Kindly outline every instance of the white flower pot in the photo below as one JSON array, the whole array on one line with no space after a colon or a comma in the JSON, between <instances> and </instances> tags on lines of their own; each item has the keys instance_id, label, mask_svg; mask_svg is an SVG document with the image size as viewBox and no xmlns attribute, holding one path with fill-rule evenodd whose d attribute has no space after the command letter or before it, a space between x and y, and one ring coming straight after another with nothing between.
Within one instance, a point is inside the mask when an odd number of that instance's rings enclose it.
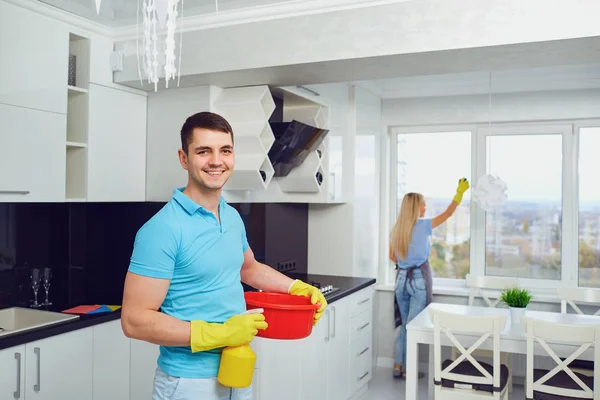
<instances>
[{"instance_id":1,"label":"white flower pot","mask_svg":"<svg viewBox=\"0 0 600 400\"><path fill-rule=\"evenodd\" d=\"M511 324L515 326L520 326L521 322L521 317L525 315L526 309L526 308L509 307L511 320Z\"/></svg>"}]
</instances>

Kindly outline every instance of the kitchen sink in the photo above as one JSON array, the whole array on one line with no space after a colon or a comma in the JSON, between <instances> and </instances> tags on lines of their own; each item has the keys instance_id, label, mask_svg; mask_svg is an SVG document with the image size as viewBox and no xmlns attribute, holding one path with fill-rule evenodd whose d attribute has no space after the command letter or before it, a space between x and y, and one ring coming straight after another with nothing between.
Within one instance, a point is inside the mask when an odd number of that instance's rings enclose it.
<instances>
[{"instance_id":1,"label":"kitchen sink","mask_svg":"<svg viewBox=\"0 0 600 400\"><path fill-rule=\"evenodd\" d=\"M19 307L12 307L10 308L0 309L0 338L16 333L62 323L71 320L79 318L79 315L64 314L56 312Z\"/></svg>"}]
</instances>

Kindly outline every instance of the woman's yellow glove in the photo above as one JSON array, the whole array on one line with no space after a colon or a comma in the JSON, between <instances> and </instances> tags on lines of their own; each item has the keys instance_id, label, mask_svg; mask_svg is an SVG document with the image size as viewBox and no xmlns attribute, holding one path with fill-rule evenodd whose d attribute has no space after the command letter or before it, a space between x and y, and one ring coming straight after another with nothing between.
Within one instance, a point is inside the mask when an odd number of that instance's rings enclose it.
<instances>
[{"instance_id":1,"label":"woman's yellow glove","mask_svg":"<svg viewBox=\"0 0 600 400\"><path fill-rule=\"evenodd\" d=\"M454 195L453 201L457 202L459 204L461 203L463 195L469 188L469 183L467 179L462 177L459 181L455 196Z\"/></svg>"},{"instance_id":2,"label":"woman's yellow glove","mask_svg":"<svg viewBox=\"0 0 600 400\"><path fill-rule=\"evenodd\" d=\"M319 304L320 306L316 312L314 318L314 325L316 325L325 310L327 306L327 302L324 296L319 289L313 286L307 284L300 280L295 280L290 286L288 293L293 295L302 296L310 298L312 304Z\"/></svg>"},{"instance_id":3,"label":"woman's yellow glove","mask_svg":"<svg viewBox=\"0 0 600 400\"><path fill-rule=\"evenodd\" d=\"M258 332L258 329L266 329L268 325L265 321L265 315L258 313L253 314L235 315L231 317L223 323L209 323L199 320L191 321L191 335L190 344L192 353L196 352L205 351L217 348L233 346L239 346L250 343Z\"/></svg>"}]
</instances>

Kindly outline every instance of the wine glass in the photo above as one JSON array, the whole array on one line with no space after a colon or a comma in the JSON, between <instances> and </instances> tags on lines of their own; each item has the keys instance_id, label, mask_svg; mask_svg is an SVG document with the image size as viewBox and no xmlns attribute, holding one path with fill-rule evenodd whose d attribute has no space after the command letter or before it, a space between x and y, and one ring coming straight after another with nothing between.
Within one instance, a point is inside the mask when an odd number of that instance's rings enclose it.
<instances>
[{"instance_id":1,"label":"wine glass","mask_svg":"<svg viewBox=\"0 0 600 400\"><path fill-rule=\"evenodd\" d=\"M31 286L33 290L34 294L34 300L31 306L31 307L36 308L40 307L40 305L37 300L38 292L40 284L41 279L40 274L40 270L37 268L33 268L31 271Z\"/></svg>"},{"instance_id":2,"label":"wine glass","mask_svg":"<svg viewBox=\"0 0 600 400\"><path fill-rule=\"evenodd\" d=\"M52 269L47 267L43 269L42 278L42 282L45 292L45 300L43 304L41 305L48 306L53 304L49 301L49 291L51 283L52 273Z\"/></svg>"}]
</instances>

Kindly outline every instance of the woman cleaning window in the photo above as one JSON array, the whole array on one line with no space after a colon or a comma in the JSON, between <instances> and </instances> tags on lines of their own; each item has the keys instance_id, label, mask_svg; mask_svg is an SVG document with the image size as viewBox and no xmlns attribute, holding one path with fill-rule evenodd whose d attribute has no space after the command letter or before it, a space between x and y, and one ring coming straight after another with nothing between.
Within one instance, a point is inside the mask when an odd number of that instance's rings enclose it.
<instances>
[{"instance_id":1,"label":"woman cleaning window","mask_svg":"<svg viewBox=\"0 0 600 400\"><path fill-rule=\"evenodd\" d=\"M469 181L465 178L460 178L455 197L443 213L431 219L423 218L426 208L426 203L422 194L412 192L405 195L402 201L401 208L391 235L389 257L398 267L395 290L396 326L401 325L400 332L396 342L395 354L394 377L401 378L405 377L406 349L406 325L430 303L432 298L432 275L428 259L430 254L430 237L433 229L445 222L455 211L462 200L463 195L469 188ZM424 377L423 373L419 372L419 378Z\"/></svg>"}]
</instances>

